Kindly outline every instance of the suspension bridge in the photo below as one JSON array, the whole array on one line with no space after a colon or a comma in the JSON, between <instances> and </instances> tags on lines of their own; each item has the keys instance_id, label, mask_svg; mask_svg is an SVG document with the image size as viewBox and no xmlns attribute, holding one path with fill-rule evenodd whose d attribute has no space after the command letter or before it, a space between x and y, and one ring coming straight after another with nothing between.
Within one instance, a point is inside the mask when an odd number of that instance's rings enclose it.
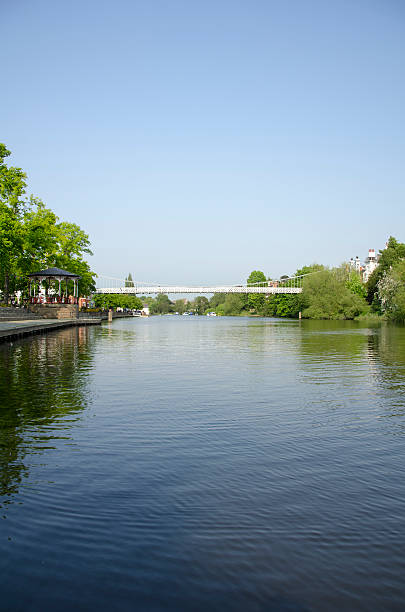
<instances>
[{"instance_id":1,"label":"suspension bridge","mask_svg":"<svg viewBox=\"0 0 405 612\"><path fill-rule=\"evenodd\" d=\"M303 278L308 275L301 276L285 277L275 280L269 280L264 282L240 285L201 285L197 286L185 285L162 285L158 283L150 283L135 281L131 281L100 275L97 280L96 294L115 294L138 295L163 294L206 294L223 293L246 294L297 294L302 292Z\"/></svg>"}]
</instances>

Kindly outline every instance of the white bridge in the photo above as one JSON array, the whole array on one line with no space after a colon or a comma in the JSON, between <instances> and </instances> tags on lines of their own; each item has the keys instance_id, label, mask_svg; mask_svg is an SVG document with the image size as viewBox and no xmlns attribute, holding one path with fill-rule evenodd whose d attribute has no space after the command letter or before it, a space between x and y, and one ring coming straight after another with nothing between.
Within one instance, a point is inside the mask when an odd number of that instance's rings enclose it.
<instances>
[{"instance_id":1,"label":"white bridge","mask_svg":"<svg viewBox=\"0 0 405 612\"><path fill-rule=\"evenodd\" d=\"M188 286L140 286L134 285L133 287L105 288L97 288L95 293L104 294L130 294L134 295L161 294L208 294L219 293L258 294L297 294L302 292L302 288L296 287L277 287L269 286L265 287L241 286L198 286L194 287Z\"/></svg>"},{"instance_id":2,"label":"white bridge","mask_svg":"<svg viewBox=\"0 0 405 612\"><path fill-rule=\"evenodd\" d=\"M242 285L201 285L197 286L181 285L170 286L151 283L141 283L108 277L100 276L97 281L98 286L96 290L96 294L114 294L137 295L160 294L209 294L222 293L245 294L298 294L302 292L303 276L289 277L285 277L278 280Z\"/></svg>"}]
</instances>

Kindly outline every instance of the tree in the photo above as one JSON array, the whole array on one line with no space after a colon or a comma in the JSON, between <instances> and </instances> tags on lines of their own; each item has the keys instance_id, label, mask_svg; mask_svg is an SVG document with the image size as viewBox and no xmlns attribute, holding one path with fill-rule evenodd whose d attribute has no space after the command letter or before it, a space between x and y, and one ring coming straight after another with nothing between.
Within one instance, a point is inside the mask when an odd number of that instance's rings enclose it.
<instances>
[{"instance_id":1,"label":"tree","mask_svg":"<svg viewBox=\"0 0 405 612\"><path fill-rule=\"evenodd\" d=\"M295 294L275 294L269 296L265 301L261 313L264 316L297 318L300 309L299 296Z\"/></svg>"},{"instance_id":2,"label":"tree","mask_svg":"<svg viewBox=\"0 0 405 612\"><path fill-rule=\"evenodd\" d=\"M94 302L97 308L107 309L111 308L114 309L119 307L122 308L134 310L142 310L143 306L142 300L135 295L107 294L96 294L94 297Z\"/></svg>"},{"instance_id":3,"label":"tree","mask_svg":"<svg viewBox=\"0 0 405 612\"><path fill-rule=\"evenodd\" d=\"M325 270L321 271L317 274L310 275L304 279L303 290L299 301L303 317L313 319L352 319L360 314L365 313L368 309L366 301L359 295L350 291L346 285L347 280L343 270L339 269Z\"/></svg>"},{"instance_id":4,"label":"tree","mask_svg":"<svg viewBox=\"0 0 405 612\"><path fill-rule=\"evenodd\" d=\"M170 300L166 294L159 294L151 305L150 309L152 314L166 314L173 311L173 304Z\"/></svg>"},{"instance_id":5,"label":"tree","mask_svg":"<svg viewBox=\"0 0 405 612\"><path fill-rule=\"evenodd\" d=\"M16 278L18 257L22 250L23 236L22 220L25 209L26 202L23 198L26 188L26 174L19 168L6 166L5 159L12 153L0 142L0 287L3 291L4 295L4 300L8 303L10 291L10 285Z\"/></svg>"},{"instance_id":6,"label":"tree","mask_svg":"<svg viewBox=\"0 0 405 612\"><path fill-rule=\"evenodd\" d=\"M125 280L125 287L134 287L134 283L133 280L132 275L133 274L129 273L127 278Z\"/></svg>"},{"instance_id":7,"label":"tree","mask_svg":"<svg viewBox=\"0 0 405 612\"><path fill-rule=\"evenodd\" d=\"M95 288L95 273L91 271L89 264L84 259L85 254L91 255L89 237L77 224L59 221L56 215L44 205L41 200L32 196L28 200L25 196L26 186L26 175L21 169L7 166L5 160L10 154L5 145L0 143L0 288L3 292L5 301L9 299L10 292L19 289L27 289L28 283L27 275L45 267L58 267L80 275L79 294L87 294Z\"/></svg>"},{"instance_id":8,"label":"tree","mask_svg":"<svg viewBox=\"0 0 405 612\"><path fill-rule=\"evenodd\" d=\"M221 313L227 316L236 315L240 315L244 310L247 304L246 295L244 294L235 294L231 293L227 294L224 302L221 306Z\"/></svg>"},{"instance_id":9,"label":"tree","mask_svg":"<svg viewBox=\"0 0 405 612\"><path fill-rule=\"evenodd\" d=\"M248 294L248 305L250 309L255 311L256 313L260 312L264 305L265 299L265 294ZM247 280L247 285L254 285L263 286L267 285L267 280L265 275L261 270L253 270Z\"/></svg>"},{"instance_id":10,"label":"tree","mask_svg":"<svg viewBox=\"0 0 405 612\"><path fill-rule=\"evenodd\" d=\"M398 261L391 269L386 271L383 276L378 282L378 297L381 304L382 311L387 317L390 320L398 322L405 322L405 261Z\"/></svg>"},{"instance_id":11,"label":"tree","mask_svg":"<svg viewBox=\"0 0 405 612\"><path fill-rule=\"evenodd\" d=\"M177 299L174 303L173 310L174 308L174 312L176 312L179 314L183 314L186 310L186 304L184 300L182 299Z\"/></svg>"},{"instance_id":12,"label":"tree","mask_svg":"<svg viewBox=\"0 0 405 612\"><path fill-rule=\"evenodd\" d=\"M363 298L367 298L367 291L366 287L361 278L359 272L354 270L350 270L348 279L346 282L346 286L351 292L356 294Z\"/></svg>"},{"instance_id":13,"label":"tree","mask_svg":"<svg viewBox=\"0 0 405 612\"><path fill-rule=\"evenodd\" d=\"M226 298L226 294L220 293L215 293L210 300L209 303L211 309L214 310L221 304L223 304Z\"/></svg>"},{"instance_id":14,"label":"tree","mask_svg":"<svg viewBox=\"0 0 405 612\"><path fill-rule=\"evenodd\" d=\"M405 258L405 243L399 243L394 237L390 236L385 249L378 251L380 252L380 256L377 268L373 271L368 280L367 285L367 301L371 304L373 304L373 309L377 311L381 310L381 301L379 297L378 284L383 277L391 268L395 264Z\"/></svg>"},{"instance_id":15,"label":"tree","mask_svg":"<svg viewBox=\"0 0 405 612\"><path fill-rule=\"evenodd\" d=\"M209 306L209 300L204 296L199 296L195 298L194 303L194 309L197 315L204 315Z\"/></svg>"},{"instance_id":16,"label":"tree","mask_svg":"<svg viewBox=\"0 0 405 612\"><path fill-rule=\"evenodd\" d=\"M322 264L313 263L313 264L306 266L304 266L296 271L295 276L301 276L314 273L315 272L319 272L323 270L325 270L325 266L321 265Z\"/></svg>"}]
</instances>

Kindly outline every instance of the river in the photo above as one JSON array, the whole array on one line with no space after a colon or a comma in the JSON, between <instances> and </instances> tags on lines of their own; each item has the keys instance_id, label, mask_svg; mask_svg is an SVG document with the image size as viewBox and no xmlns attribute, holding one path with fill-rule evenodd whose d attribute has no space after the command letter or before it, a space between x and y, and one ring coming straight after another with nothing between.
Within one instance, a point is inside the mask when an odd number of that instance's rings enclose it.
<instances>
[{"instance_id":1,"label":"river","mask_svg":"<svg viewBox=\"0 0 405 612\"><path fill-rule=\"evenodd\" d=\"M100 327L72 328L0 346L0 609L14 611L114 610L121 611L272 611L405 610L405 327L380 324L263 319L161 316L147 319L121 319Z\"/></svg>"}]
</instances>

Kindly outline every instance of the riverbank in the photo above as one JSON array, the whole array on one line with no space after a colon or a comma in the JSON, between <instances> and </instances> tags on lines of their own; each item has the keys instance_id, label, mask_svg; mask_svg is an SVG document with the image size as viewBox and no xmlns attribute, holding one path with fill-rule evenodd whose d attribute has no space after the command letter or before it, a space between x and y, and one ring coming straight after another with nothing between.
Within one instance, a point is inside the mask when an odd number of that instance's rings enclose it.
<instances>
[{"instance_id":1,"label":"riverbank","mask_svg":"<svg viewBox=\"0 0 405 612\"><path fill-rule=\"evenodd\" d=\"M28 320L0 321L0 343L9 341L29 335L41 334L58 329L75 326L90 325L101 325L101 318L90 318L68 319L64 320L54 319L44 319L40 320L36 319Z\"/></svg>"}]
</instances>

